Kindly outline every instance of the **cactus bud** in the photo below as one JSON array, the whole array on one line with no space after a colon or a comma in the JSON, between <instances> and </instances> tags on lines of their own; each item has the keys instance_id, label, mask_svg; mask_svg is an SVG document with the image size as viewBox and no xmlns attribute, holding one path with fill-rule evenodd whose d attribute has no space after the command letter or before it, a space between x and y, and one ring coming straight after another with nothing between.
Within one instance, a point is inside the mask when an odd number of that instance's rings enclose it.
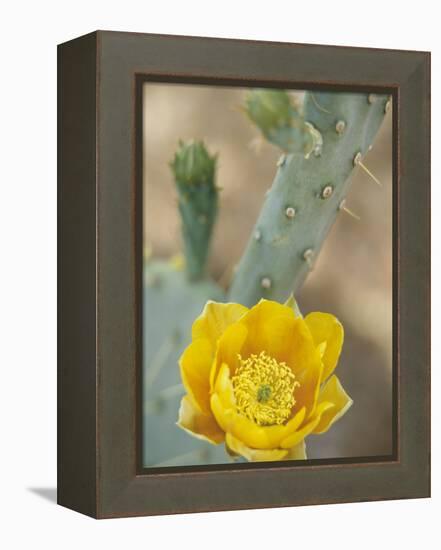
<instances>
[{"instance_id":1,"label":"cactus bud","mask_svg":"<svg viewBox=\"0 0 441 550\"><path fill-rule=\"evenodd\" d=\"M176 181L181 184L190 185L206 185L213 186L216 166L216 155L210 156L202 141L197 142L192 140L187 143L180 141L179 146L171 165Z\"/></svg>"},{"instance_id":2,"label":"cactus bud","mask_svg":"<svg viewBox=\"0 0 441 550\"><path fill-rule=\"evenodd\" d=\"M303 153L306 158L313 152L321 140L321 136L315 128L304 120L297 105L292 102L288 93L284 90L262 89L257 89L248 92L245 102L245 110L249 118L259 129L267 140L288 153Z\"/></svg>"},{"instance_id":3,"label":"cactus bud","mask_svg":"<svg viewBox=\"0 0 441 550\"><path fill-rule=\"evenodd\" d=\"M290 125L292 114L292 108L289 96L286 91L282 90L262 89L256 89L248 93L246 99L246 112L249 117L258 127L266 137L279 128L286 127Z\"/></svg>"}]
</instances>

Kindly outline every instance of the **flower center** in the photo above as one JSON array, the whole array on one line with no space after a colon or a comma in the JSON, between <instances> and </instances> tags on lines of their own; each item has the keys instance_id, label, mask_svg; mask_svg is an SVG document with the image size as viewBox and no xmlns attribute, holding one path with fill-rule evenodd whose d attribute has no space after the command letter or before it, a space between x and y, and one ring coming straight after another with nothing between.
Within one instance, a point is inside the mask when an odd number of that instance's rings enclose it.
<instances>
[{"instance_id":1,"label":"flower center","mask_svg":"<svg viewBox=\"0 0 441 550\"><path fill-rule=\"evenodd\" d=\"M239 355L239 365L232 379L238 412L260 425L265 426L282 424L288 419L295 403L294 390L300 384L295 380L295 376L289 367L283 362L279 362L262 351L259 355L252 354L246 361Z\"/></svg>"}]
</instances>

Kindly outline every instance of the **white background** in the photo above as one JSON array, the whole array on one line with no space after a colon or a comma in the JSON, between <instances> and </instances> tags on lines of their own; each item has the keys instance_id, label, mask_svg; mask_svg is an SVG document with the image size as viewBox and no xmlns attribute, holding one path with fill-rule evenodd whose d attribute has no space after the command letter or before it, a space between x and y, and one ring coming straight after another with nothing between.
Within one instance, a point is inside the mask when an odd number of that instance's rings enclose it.
<instances>
[{"instance_id":1,"label":"white background","mask_svg":"<svg viewBox=\"0 0 441 550\"><path fill-rule=\"evenodd\" d=\"M435 3L424 0L410 3L372 0L363 2L318 0L310 1L175 1L43 1L2 3L0 22L0 159L0 364L1 368L0 387L0 547L7 549L24 548L119 548L126 547L214 549L239 548L329 549L440 548L439 522L441 517L440 428L439 318L441 269L438 243L441 232L441 218L434 209L433 222L433 450L433 498L429 500L384 502L148 518L95 521L55 505L52 500L56 481L56 44L96 29L119 30L359 46L432 50L433 104L433 207L441 203L439 160L440 142L440 25Z\"/></svg>"}]
</instances>

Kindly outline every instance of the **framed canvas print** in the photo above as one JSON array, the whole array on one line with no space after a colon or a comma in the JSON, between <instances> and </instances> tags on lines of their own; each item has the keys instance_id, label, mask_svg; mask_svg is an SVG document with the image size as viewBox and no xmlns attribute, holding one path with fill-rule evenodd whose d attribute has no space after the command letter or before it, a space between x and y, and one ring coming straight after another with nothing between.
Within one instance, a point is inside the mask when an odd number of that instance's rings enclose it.
<instances>
[{"instance_id":1,"label":"framed canvas print","mask_svg":"<svg viewBox=\"0 0 441 550\"><path fill-rule=\"evenodd\" d=\"M58 503L97 518L420 497L430 496L429 310L430 284L430 55L425 53L97 31L59 46L59 232Z\"/></svg>"}]
</instances>

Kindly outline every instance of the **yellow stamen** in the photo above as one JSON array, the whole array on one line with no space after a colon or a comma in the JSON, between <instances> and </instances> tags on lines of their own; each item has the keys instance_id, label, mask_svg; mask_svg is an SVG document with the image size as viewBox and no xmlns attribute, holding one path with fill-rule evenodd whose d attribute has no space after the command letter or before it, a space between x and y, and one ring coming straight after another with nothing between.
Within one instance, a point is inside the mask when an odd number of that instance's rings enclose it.
<instances>
[{"instance_id":1,"label":"yellow stamen","mask_svg":"<svg viewBox=\"0 0 441 550\"><path fill-rule=\"evenodd\" d=\"M295 380L295 376L289 367L283 362L279 362L262 351L259 355L252 354L246 361L239 355L240 364L232 379L238 412L260 425L265 426L282 424L290 417L292 409L295 403L294 389L301 384Z\"/></svg>"}]
</instances>

